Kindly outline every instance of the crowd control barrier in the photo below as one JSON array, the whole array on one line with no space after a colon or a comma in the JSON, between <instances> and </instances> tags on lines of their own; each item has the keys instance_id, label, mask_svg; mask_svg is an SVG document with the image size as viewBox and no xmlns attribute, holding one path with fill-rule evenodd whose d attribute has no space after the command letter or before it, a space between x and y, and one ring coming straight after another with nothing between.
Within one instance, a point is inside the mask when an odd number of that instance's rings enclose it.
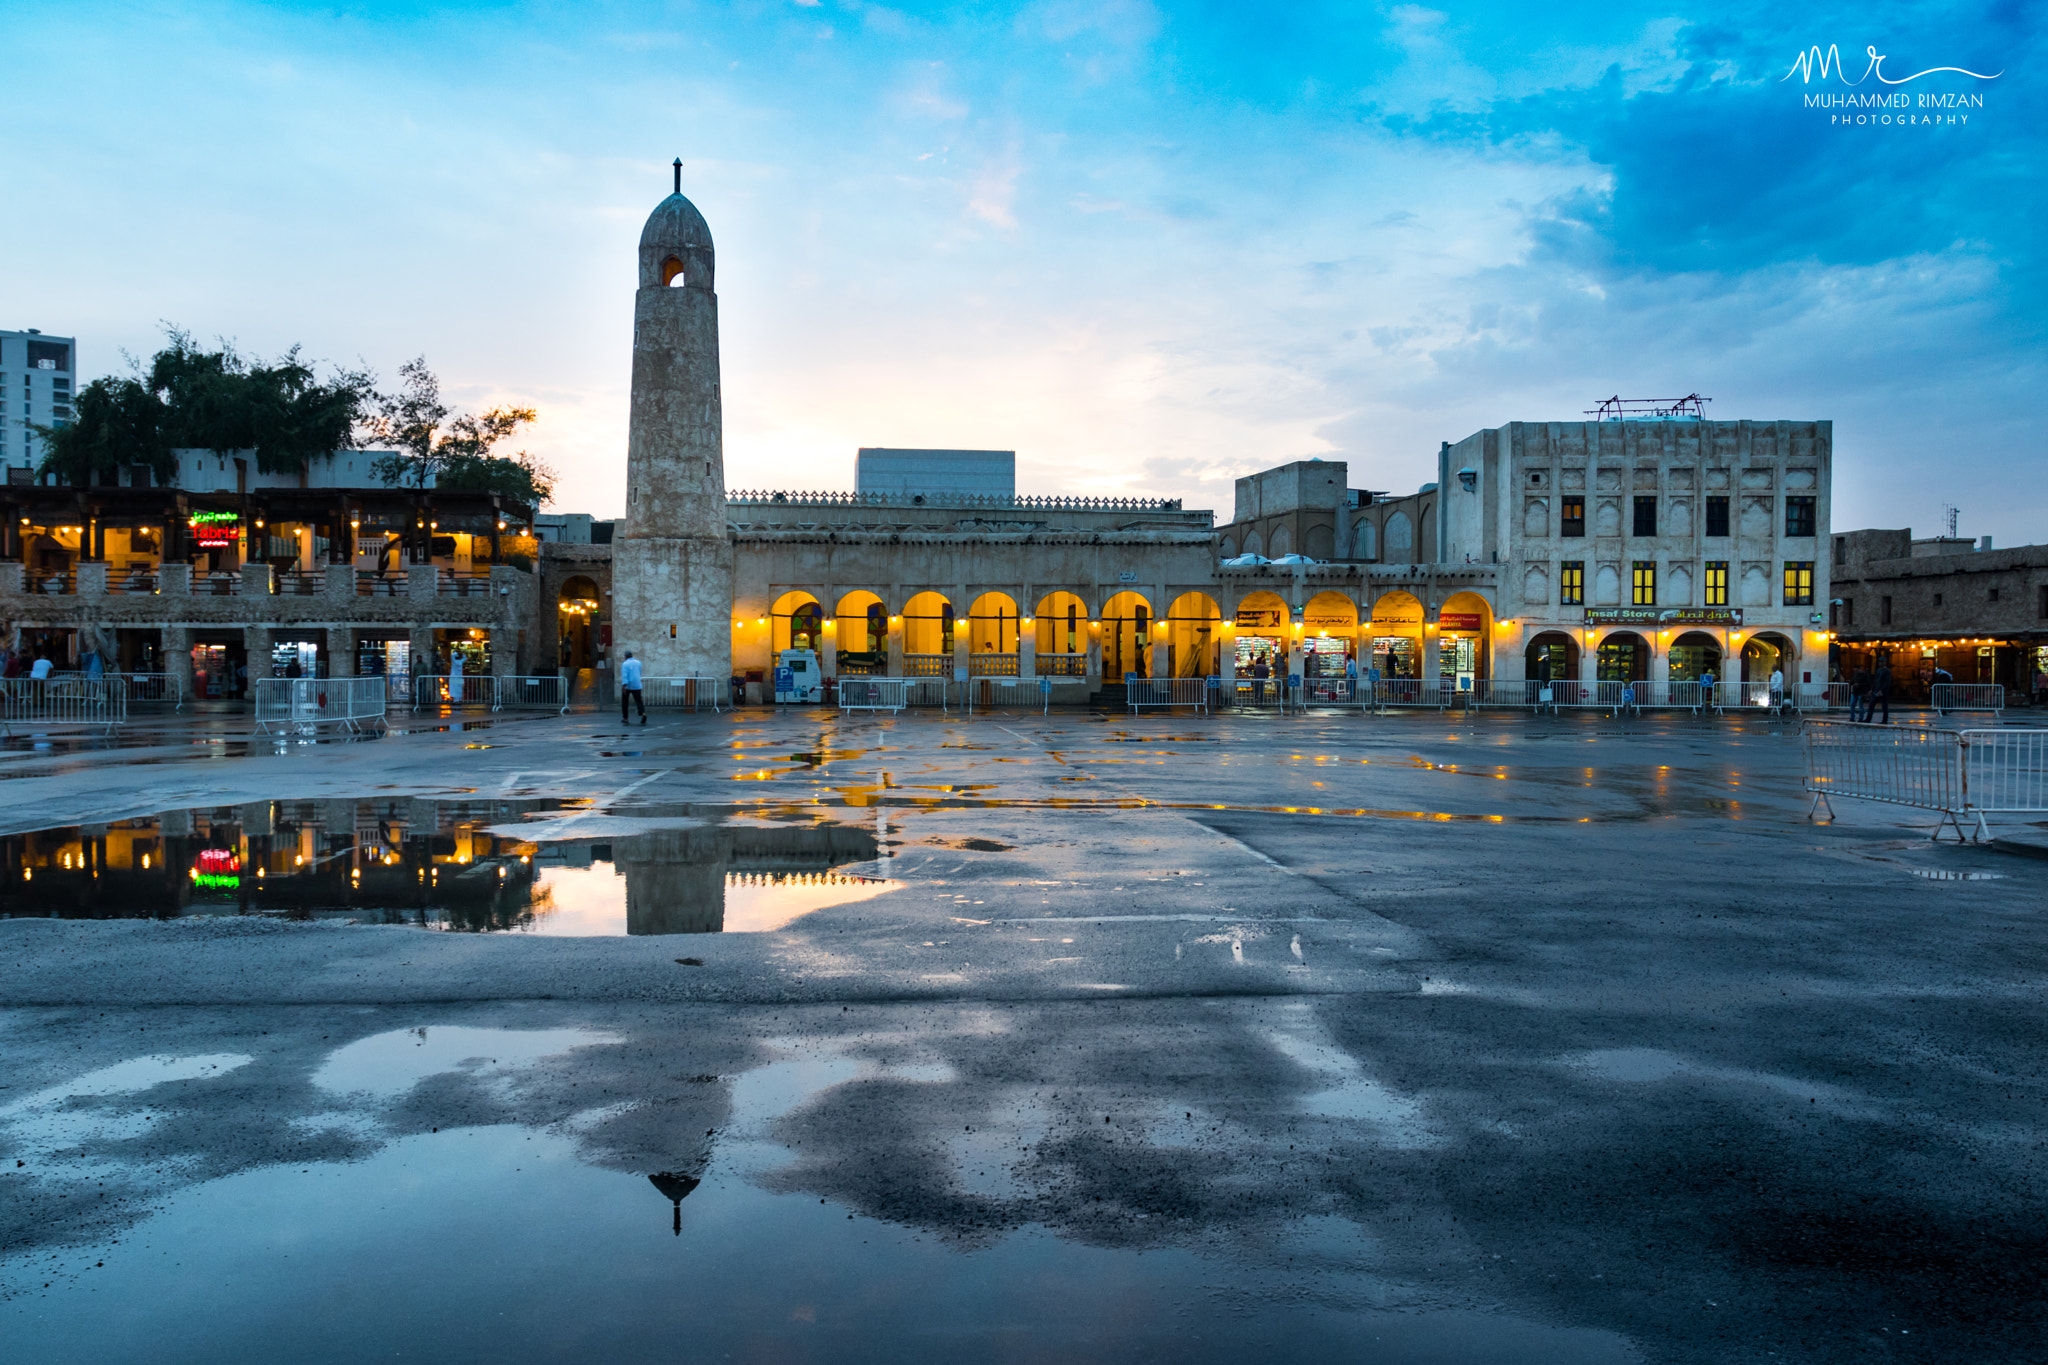
<instances>
[{"instance_id":1,"label":"crowd control barrier","mask_svg":"<svg viewBox=\"0 0 2048 1365\"><path fill-rule=\"evenodd\" d=\"M95 726L108 730L127 721L129 697L127 684L115 676L98 678L0 679L0 720L11 731L15 724Z\"/></svg>"},{"instance_id":2,"label":"crowd control barrier","mask_svg":"<svg viewBox=\"0 0 2048 1365\"><path fill-rule=\"evenodd\" d=\"M1206 712L1209 698L1207 678L1193 677L1158 679L1138 678L1127 675L1125 685L1127 713L1136 713L1147 707L1190 707Z\"/></svg>"},{"instance_id":3,"label":"crowd control barrier","mask_svg":"<svg viewBox=\"0 0 2048 1365\"><path fill-rule=\"evenodd\" d=\"M1944 715L1954 711L2002 713L2005 705L2005 688L2000 684L1938 684L1932 685L1932 703L1937 712Z\"/></svg>"},{"instance_id":4,"label":"crowd control barrier","mask_svg":"<svg viewBox=\"0 0 2048 1365\"><path fill-rule=\"evenodd\" d=\"M2039 814L2048 811L2048 729L1972 730L1962 732L1966 808L1977 816L1979 836L1989 838L1988 814Z\"/></svg>"},{"instance_id":5,"label":"crowd control barrier","mask_svg":"<svg viewBox=\"0 0 2048 1365\"><path fill-rule=\"evenodd\" d=\"M444 708L448 709L497 710L498 680L493 674L481 674L445 675L417 674L413 676L413 710Z\"/></svg>"},{"instance_id":6,"label":"crowd control barrier","mask_svg":"<svg viewBox=\"0 0 2048 1365\"><path fill-rule=\"evenodd\" d=\"M1024 678L1002 675L989 675L975 678L963 685L966 700L964 709L970 714L977 710L990 711L1000 708L1026 710L1036 708L1048 714L1052 691L1052 678Z\"/></svg>"},{"instance_id":7,"label":"crowd control barrier","mask_svg":"<svg viewBox=\"0 0 2048 1365\"><path fill-rule=\"evenodd\" d=\"M382 675L333 678L273 678L253 680L257 725L266 734L275 728L308 731L325 724L334 724L358 733L368 721L384 725L388 701L388 683Z\"/></svg>"},{"instance_id":8,"label":"crowd control barrier","mask_svg":"<svg viewBox=\"0 0 2048 1365\"><path fill-rule=\"evenodd\" d=\"M1833 819L1832 797L1849 797L1938 811L1943 817L1931 836L1938 839L1943 828L1955 828L1960 841L1964 836L1958 819L1967 809L1963 755L1964 733L1914 727L1871 727L1834 722L1808 722L1803 728L1805 772L1803 789L1813 794L1809 819L1824 805Z\"/></svg>"},{"instance_id":9,"label":"crowd control barrier","mask_svg":"<svg viewBox=\"0 0 2048 1365\"><path fill-rule=\"evenodd\" d=\"M913 680L906 679L854 676L839 678L836 690L838 704L842 712L866 711L871 712L900 712L909 704L908 695Z\"/></svg>"},{"instance_id":10,"label":"crowd control barrier","mask_svg":"<svg viewBox=\"0 0 2048 1365\"><path fill-rule=\"evenodd\" d=\"M1268 710L1285 711L1287 706L1287 690L1285 674L1267 679L1257 679L1241 676L1221 684L1217 690L1217 702L1232 709L1243 710Z\"/></svg>"},{"instance_id":11,"label":"crowd control barrier","mask_svg":"<svg viewBox=\"0 0 2048 1365\"><path fill-rule=\"evenodd\" d=\"M1450 689L1445 688L1440 680L1408 679L1382 679L1373 686L1373 700L1375 709L1383 713L1393 708L1424 708L1445 709L1453 698Z\"/></svg>"},{"instance_id":12,"label":"crowd control barrier","mask_svg":"<svg viewBox=\"0 0 2048 1365\"><path fill-rule=\"evenodd\" d=\"M730 684L727 680L709 677L663 677L642 679L642 702L649 709L711 710L715 713L721 711L729 693Z\"/></svg>"},{"instance_id":13,"label":"crowd control barrier","mask_svg":"<svg viewBox=\"0 0 2048 1365\"><path fill-rule=\"evenodd\" d=\"M1371 680L1360 680L1347 677L1312 677L1305 677L1295 696L1296 705L1301 708L1311 707L1338 708L1356 706L1362 708L1371 705Z\"/></svg>"}]
</instances>

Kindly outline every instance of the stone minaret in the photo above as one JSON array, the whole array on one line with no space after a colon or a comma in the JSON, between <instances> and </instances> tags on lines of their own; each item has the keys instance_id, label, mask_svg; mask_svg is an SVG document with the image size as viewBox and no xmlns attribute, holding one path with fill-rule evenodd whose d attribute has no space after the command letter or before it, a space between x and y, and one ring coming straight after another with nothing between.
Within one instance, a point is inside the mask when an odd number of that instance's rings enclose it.
<instances>
[{"instance_id":1,"label":"stone minaret","mask_svg":"<svg viewBox=\"0 0 2048 1365\"><path fill-rule=\"evenodd\" d=\"M726 527L717 309L712 241L705 219L680 192L680 160L675 163L676 191L657 206L643 229L638 250L638 286L635 301L626 519L613 545L613 670L630 649L643 661L646 677L710 677L723 684L730 675L733 554Z\"/></svg>"}]
</instances>

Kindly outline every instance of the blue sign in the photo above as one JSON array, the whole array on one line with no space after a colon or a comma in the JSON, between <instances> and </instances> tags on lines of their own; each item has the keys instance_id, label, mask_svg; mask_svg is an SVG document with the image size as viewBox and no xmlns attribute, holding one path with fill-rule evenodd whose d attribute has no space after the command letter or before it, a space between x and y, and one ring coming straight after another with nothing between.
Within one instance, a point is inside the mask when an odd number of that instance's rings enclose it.
<instances>
[{"instance_id":1,"label":"blue sign","mask_svg":"<svg viewBox=\"0 0 2048 1365\"><path fill-rule=\"evenodd\" d=\"M776 668L775 679L775 690L780 693L786 693L795 691L794 675L793 670L786 666Z\"/></svg>"},{"instance_id":2,"label":"blue sign","mask_svg":"<svg viewBox=\"0 0 2048 1365\"><path fill-rule=\"evenodd\" d=\"M1039 690L1043 693L1050 693L1052 685L1049 677L1042 677L1038 680Z\"/></svg>"},{"instance_id":3,"label":"blue sign","mask_svg":"<svg viewBox=\"0 0 2048 1365\"><path fill-rule=\"evenodd\" d=\"M1287 677L1287 686L1291 688L1299 688L1302 684L1302 675L1295 673L1290 673Z\"/></svg>"}]
</instances>

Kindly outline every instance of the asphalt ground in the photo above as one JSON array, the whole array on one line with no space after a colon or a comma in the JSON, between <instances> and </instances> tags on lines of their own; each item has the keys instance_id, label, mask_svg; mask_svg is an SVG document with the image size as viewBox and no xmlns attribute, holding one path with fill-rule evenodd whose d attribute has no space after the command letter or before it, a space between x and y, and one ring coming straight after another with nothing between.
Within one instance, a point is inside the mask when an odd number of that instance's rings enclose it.
<instances>
[{"instance_id":1,"label":"asphalt ground","mask_svg":"<svg viewBox=\"0 0 2048 1365\"><path fill-rule=\"evenodd\" d=\"M621 726L602 715L400 720L390 736L346 742L254 737L232 717L175 718L104 741L11 742L0 758L0 833L250 802L397 795L564 802L532 832L581 840L667 827L856 825L875 834L893 891L762 933L569 939L231 918L0 921L0 1351L10 1359L711 1359L2040 1360L2043 1338L2042 862L1929 840L1931 813L1849 801L1809 821L1797 724L1730 718L1002 715L881 719L757 711Z\"/></svg>"}]
</instances>

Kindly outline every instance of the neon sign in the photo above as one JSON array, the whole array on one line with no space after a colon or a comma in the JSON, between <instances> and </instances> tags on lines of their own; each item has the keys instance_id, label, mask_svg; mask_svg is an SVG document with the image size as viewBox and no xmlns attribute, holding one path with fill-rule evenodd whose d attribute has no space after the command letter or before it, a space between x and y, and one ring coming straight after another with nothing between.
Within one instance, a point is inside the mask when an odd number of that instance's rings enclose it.
<instances>
[{"instance_id":1,"label":"neon sign","mask_svg":"<svg viewBox=\"0 0 2048 1365\"><path fill-rule=\"evenodd\" d=\"M238 543L241 533L239 514L233 512L203 511L192 514L188 523L198 546L202 548L230 548Z\"/></svg>"}]
</instances>

